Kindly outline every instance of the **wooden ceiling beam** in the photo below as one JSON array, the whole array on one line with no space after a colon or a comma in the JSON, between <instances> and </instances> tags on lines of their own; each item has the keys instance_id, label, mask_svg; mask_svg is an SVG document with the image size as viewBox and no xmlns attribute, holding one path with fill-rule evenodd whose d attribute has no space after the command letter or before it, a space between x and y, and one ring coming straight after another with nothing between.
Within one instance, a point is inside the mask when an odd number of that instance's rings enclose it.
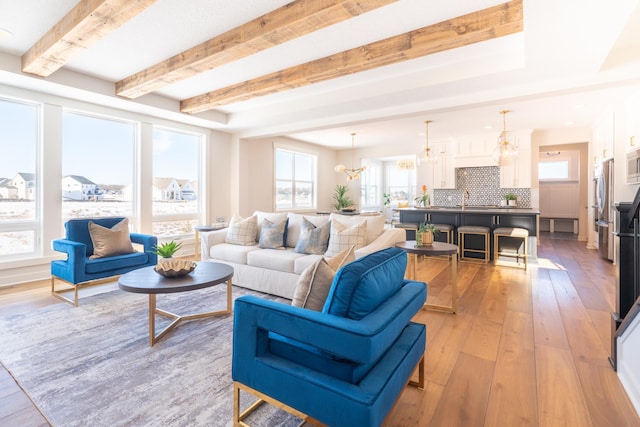
<instances>
[{"instance_id":1,"label":"wooden ceiling beam","mask_svg":"<svg viewBox=\"0 0 640 427\"><path fill-rule=\"evenodd\" d=\"M523 9L522 0L514 0L509 2L448 20L399 35L276 72L181 101L181 111L187 113L196 113L261 96L275 93L387 65L420 57L523 31Z\"/></svg>"},{"instance_id":2,"label":"wooden ceiling beam","mask_svg":"<svg viewBox=\"0 0 640 427\"><path fill-rule=\"evenodd\" d=\"M82 0L22 56L22 71L43 77L47 77L61 67L74 56L86 49L131 19L157 1L155 0Z\"/></svg>"},{"instance_id":3,"label":"wooden ceiling beam","mask_svg":"<svg viewBox=\"0 0 640 427\"><path fill-rule=\"evenodd\" d=\"M116 83L116 94L128 98L135 98L170 84L177 82L304 35L391 3L398 0L297 0L185 51Z\"/></svg>"}]
</instances>

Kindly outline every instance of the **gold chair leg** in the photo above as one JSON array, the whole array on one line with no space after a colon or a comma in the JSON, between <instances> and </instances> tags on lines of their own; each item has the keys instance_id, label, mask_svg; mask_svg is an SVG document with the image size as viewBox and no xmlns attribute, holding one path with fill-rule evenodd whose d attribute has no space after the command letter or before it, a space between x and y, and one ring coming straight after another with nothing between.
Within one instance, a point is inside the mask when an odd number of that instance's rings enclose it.
<instances>
[{"instance_id":1,"label":"gold chair leg","mask_svg":"<svg viewBox=\"0 0 640 427\"><path fill-rule=\"evenodd\" d=\"M424 355L419 362L418 362L417 368L418 366L418 381L410 380L409 380L408 384L412 386L414 386L422 390L424 389L425 375L425 368Z\"/></svg>"},{"instance_id":2,"label":"gold chair leg","mask_svg":"<svg viewBox=\"0 0 640 427\"><path fill-rule=\"evenodd\" d=\"M71 299L63 295L60 290L56 291L55 288L55 277L51 275L51 292L53 296L76 307L78 306L78 289L79 285L69 283L69 285L73 287L74 293L74 299ZM64 292L72 290L71 288L63 290Z\"/></svg>"}]
</instances>

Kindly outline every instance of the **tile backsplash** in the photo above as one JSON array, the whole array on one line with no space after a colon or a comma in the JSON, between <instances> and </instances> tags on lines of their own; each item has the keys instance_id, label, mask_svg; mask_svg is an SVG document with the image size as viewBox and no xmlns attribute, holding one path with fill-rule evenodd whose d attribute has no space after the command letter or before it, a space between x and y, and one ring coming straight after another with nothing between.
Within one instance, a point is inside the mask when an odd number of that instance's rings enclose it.
<instances>
[{"instance_id":1,"label":"tile backsplash","mask_svg":"<svg viewBox=\"0 0 640 427\"><path fill-rule=\"evenodd\" d=\"M461 204L464 190L468 190L469 194L467 205L499 205L505 194L511 192L517 196L517 207L522 208L527 208L531 207L531 192L530 188L500 188L500 168L497 166L489 166L485 167L456 168L456 189L434 189L433 204L437 206L444 206L453 207Z\"/></svg>"}]
</instances>

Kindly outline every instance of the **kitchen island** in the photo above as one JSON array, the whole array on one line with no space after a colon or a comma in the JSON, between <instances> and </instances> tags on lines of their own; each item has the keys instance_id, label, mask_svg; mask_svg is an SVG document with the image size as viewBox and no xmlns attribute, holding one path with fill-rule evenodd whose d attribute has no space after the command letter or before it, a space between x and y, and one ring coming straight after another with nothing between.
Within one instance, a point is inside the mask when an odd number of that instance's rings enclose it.
<instances>
[{"instance_id":1,"label":"kitchen island","mask_svg":"<svg viewBox=\"0 0 640 427\"><path fill-rule=\"evenodd\" d=\"M457 227L465 225L483 226L489 227L492 231L500 227L516 227L528 230L529 236L528 254L530 260L537 260L538 229L539 210L528 208L490 207L482 206L449 207L434 206L426 208L404 208L398 209L400 216L400 224L417 224L421 223L446 224L454 226L456 230L453 234L457 245ZM409 239L414 237L408 235ZM493 245L493 238L490 243Z\"/></svg>"}]
</instances>

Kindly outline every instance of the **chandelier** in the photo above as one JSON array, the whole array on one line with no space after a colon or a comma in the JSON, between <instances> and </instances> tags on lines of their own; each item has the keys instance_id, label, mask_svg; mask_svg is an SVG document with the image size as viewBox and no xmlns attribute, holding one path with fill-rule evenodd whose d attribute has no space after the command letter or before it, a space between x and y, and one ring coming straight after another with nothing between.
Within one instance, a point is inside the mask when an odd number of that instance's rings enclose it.
<instances>
[{"instance_id":1,"label":"chandelier","mask_svg":"<svg viewBox=\"0 0 640 427\"><path fill-rule=\"evenodd\" d=\"M396 163L396 167L401 170L411 170L415 168L415 163L413 159L398 159Z\"/></svg>"},{"instance_id":2,"label":"chandelier","mask_svg":"<svg viewBox=\"0 0 640 427\"><path fill-rule=\"evenodd\" d=\"M345 165L341 164L336 165L333 169L337 172L344 172L347 176L347 181L351 181L359 179L360 173L366 170L367 166L363 165L359 168L355 169L355 149L354 145L355 133L351 133L352 141L352 168L348 169Z\"/></svg>"},{"instance_id":3,"label":"chandelier","mask_svg":"<svg viewBox=\"0 0 640 427\"><path fill-rule=\"evenodd\" d=\"M503 130L500 134L497 141L497 145L494 151L493 157L496 162L501 165L516 157L519 153L519 149L517 145L513 140L512 136L506 129L506 114L510 112L509 110L503 110L499 113L503 115Z\"/></svg>"}]
</instances>

